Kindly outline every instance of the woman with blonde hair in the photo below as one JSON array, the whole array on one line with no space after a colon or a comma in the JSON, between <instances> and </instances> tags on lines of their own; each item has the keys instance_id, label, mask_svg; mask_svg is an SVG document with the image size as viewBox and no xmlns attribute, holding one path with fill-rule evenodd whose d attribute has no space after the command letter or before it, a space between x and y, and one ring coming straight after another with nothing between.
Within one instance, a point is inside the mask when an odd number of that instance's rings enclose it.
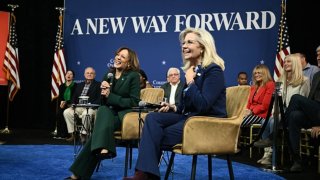
<instances>
[{"instance_id":1,"label":"woman with blonde hair","mask_svg":"<svg viewBox=\"0 0 320 180\"><path fill-rule=\"evenodd\" d=\"M245 112L245 116L241 125L241 127L248 127L252 125L253 124L261 124L265 119L267 115L267 112L271 101L273 90L274 92L275 85L271 76L269 69L266 65L261 64L256 66L253 70L252 77L253 84L250 89L250 93L248 101L247 108Z\"/></svg>"},{"instance_id":2,"label":"woman with blonde hair","mask_svg":"<svg viewBox=\"0 0 320 180\"><path fill-rule=\"evenodd\" d=\"M308 96L310 90L310 86L309 79L305 76L303 74L302 66L300 60L300 54L290 54L285 57L284 62L284 66L280 77L278 81L281 83L280 90L283 92L281 92L284 109L288 106L291 98L294 94L299 94L306 97ZM271 159L272 151L271 147L272 143L272 137L274 117L270 117L269 121L262 135L262 140L258 141L254 145L258 147L264 147L265 151L264 156L257 162L266 165L271 164Z\"/></svg>"},{"instance_id":3,"label":"woman with blonde hair","mask_svg":"<svg viewBox=\"0 0 320 180\"><path fill-rule=\"evenodd\" d=\"M187 118L198 115L220 117L226 117L226 90L224 76L224 62L217 54L213 38L209 32L203 29L188 28L180 33L180 39L183 63L184 65L182 69L185 71L185 75L187 86L184 90L180 103L176 106L175 104L163 103L159 111L164 113L157 113L159 112L149 113L146 117L139 148L139 155L135 166L136 171L134 177L125 177L124 180L139 180L160 179L160 171L158 166L161 154L161 147L170 147L182 142L182 134L184 124Z\"/></svg>"}]
</instances>

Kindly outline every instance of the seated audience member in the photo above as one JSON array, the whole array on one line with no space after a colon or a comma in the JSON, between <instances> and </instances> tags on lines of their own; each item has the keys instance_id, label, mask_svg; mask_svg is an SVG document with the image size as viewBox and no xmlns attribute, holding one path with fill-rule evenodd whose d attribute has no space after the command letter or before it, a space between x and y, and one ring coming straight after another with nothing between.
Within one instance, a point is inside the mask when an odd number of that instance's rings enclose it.
<instances>
[{"instance_id":1,"label":"seated audience member","mask_svg":"<svg viewBox=\"0 0 320 180\"><path fill-rule=\"evenodd\" d=\"M320 130L320 72L317 72L314 76L310 92L308 98L297 94L292 96L288 107L285 113L285 121L288 126L287 128L289 132L289 150L292 155L293 159L293 164L290 169L290 171L295 172L299 172L303 170L302 167L300 153L300 134L301 128L313 128L311 133L312 137L318 137Z\"/></svg>"},{"instance_id":2,"label":"seated audience member","mask_svg":"<svg viewBox=\"0 0 320 180\"><path fill-rule=\"evenodd\" d=\"M250 92L248 101L246 109L244 114L245 116L241 125L241 127L249 127L253 124L261 124L265 121L271 101L272 95L274 91L275 87L275 85L272 78L269 70L267 66L262 64L256 66L253 70L252 75L252 80L253 84L250 89Z\"/></svg>"},{"instance_id":3,"label":"seated audience member","mask_svg":"<svg viewBox=\"0 0 320 180\"><path fill-rule=\"evenodd\" d=\"M153 87L148 81L148 79L146 73L141 69L139 70L140 80L140 89L149 88L153 88Z\"/></svg>"},{"instance_id":4,"label":"seated audience member","mask_svg":"<svg viewBox=\"0 0 320 180\"><path fill-rule=\"evenodd\" d=\"M59 89L59 93L58 102L59 106L57 112L56 118L57 128L57 134L54 138L58 139L62 139L67 138L68 134L66 123L66 122L63 116L63 111L68 108L71 107L71 99L75 91L77 84L73 81L74 77L74 72L71 70L67 70L65 77L66 81L65 83L60 85Z\"/></svg>"},{"instance_id":5,"label":"seated audience member","mask_svg":"<svg viewBox=\"0 0 320 180\"><path fill-rule=\"evenodd\" d=\"M84 82L79 83L76 88L72 100L72 104L79 104L79 97L82 96L89 96L88 102L92 104L100 104L100 82L96 81L95 79L96 73L95 75L95 70L91 67L87 67L85 70L84 75L85 79ZM70 138L66 139L68 141L73 141L74 137L74 122L75 124L74 113L78 115L82 115L82 124L84 125L85 129L87 129L89 125L85 121L87 110L85 107L76 107L75 109L72 107L68 107L63 113L67 126L68 132L70 134ZM90 108L87 113L91 116L90 117L95 114L96 110L94 108ZM85 134L88 132L83 131L80 133Z\"/></svg>"},{"instance_id":6,"label":"seated audience member","mask_svg":"<svg viewBox=\"0 0 320 180\"><path fill-rule=\"evenodd\" d=\"M109 83L106 75L101 85L101 95L104 98L103 103L98 109L95 124L92 135L75 160L69 170L73 173L71 176L65 179L90 179L99 160L100 160L116 157L116 151L114 135L114 131L120 128L124 115L132 110L131 107L137 106L140 99L139 66L138 57L134 51L126 47L121 47L116 52L113 68L110 70L114 77Z\"/></svg>"},{"instance_id":7,"label":"seated audience member","mask_svg":"<svg viewBox=\"0 0 320 180\"><path fill-rule=\"evenodd\" d=\"M139 149L139 153L135 168L136 170L134 177L126 177L123 179L128 180L132 179L137 180L160 179L160 173L158 165L160 159L162 146L170 147L181 142L184 123L188 117L199 115L219 117L226 117L226 91L224 75L224 62L219 56L216 51L215 44L212 35L207 31L203 29L187 28L180 33L180 40L182 48L182 55L184 67L186 82L188 86L184 89L182 99L178 106L172 105L168 103L162 103L163 107L159 109L159 112L152 112L147 115L143 129Z\"/></svg>"},{"instance_id":8,"label":"seated audience member","mask_svg":"<svg viewBox=\"0 0 320 180\"><path fill-rule=\"evenodd\" d=\"M247 74L246 72L239 72L238 74L238 78L237 79L238 85L248 85Z\"/></svg>"},{"instance_id":9,"label":"seated audience member","mask_svg":"<svg viewBox=\"0 0 320 180\"><path fill-rule=\"evenodd\" d=\"M250 92L248 102L245 113L245 116L241 125L241 127L249 127L253 124L261 124L265 119L267 115L268 109L271 102L272 95L274 91L275 85L272 78L269 70L267 66L262 64L260 64L255 67L252 74L253 79L252 77L253 84L250 89Z\"/></svg>"},{"instance_id":10,"label":"seated audience member","mask_svg":"<svg viewBox=\"0 0 320 180\"><path fill-rule=\"evenodd\" d=\"M319 45L316 50L317 58L317 64L320 69L320 45Z\"/></svg>"},{"instance_id":11,"label":"seated audience member","mask_svg":"<svg viewBox=\"0 0 320 180\"><path fill-rule=\"evenodd\" d=\"M161 88L164 89L164 98L166 98L168 100L169 104L174 104L178 107L179 103L184 86L184 82L183 84L180 80L180 70L176 68L172 67L168 69L167 76L167 80L168 82L162 85Z\"/></svg>"},{"instance_id":12,"label":"seated audience member","mask_svg":"<svg viewBox=\"0 0 320 180\"><path fill-rule=\"evenodd\" d=\"M320 68L314 65L312 65L307 62L305 54L299 53L295 53L297 54L301 57L300 58L303 70L304 76L308 77L308 78L310 82L310 86L312 85L312 81L315 73L317 73L320 69Z\"/></svg>"},{"instance_id":13,"label":"seated audience member","mask_svg":"<svg viewBox=\"0 0 320 180\"><path fill-rule=\"evenodd\" d=\"M290 54L285 57L284 61L283 70L279 79L278 82L282 82L281 83L280 89L282 89L282 93L283 109L285 110L290 102L291 97L295 94L299 94L303 96L308 96L310 90L310 86L309 79L303 75L302 67L300 62L299 55L295 54ZM265 152L262 158L257 162L266 165L271 164L272 156L272 148L271 150L272 142L272 136L274 119L272 115L269 120L265 130L262 135L262 140L258 141L253 144L257 147L265 147Z\"/></svg>"}]
</instances>

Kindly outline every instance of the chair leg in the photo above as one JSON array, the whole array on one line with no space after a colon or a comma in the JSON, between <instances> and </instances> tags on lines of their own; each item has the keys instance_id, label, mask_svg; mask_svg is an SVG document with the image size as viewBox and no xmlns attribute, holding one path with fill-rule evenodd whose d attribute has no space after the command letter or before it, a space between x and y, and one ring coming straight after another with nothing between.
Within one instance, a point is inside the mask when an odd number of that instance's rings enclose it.
<instances>
[{"instance_id":1,"label":"chair leg","mask_svg":"<svg viewBox=\"0 0 320 180\"><path fill-rule=\"evenodd\" d=\"M130 150L129 159L129 169L132 169L132 156L133 150L132 146L130 146Z\"/></svg>"},{"instance_id":2,"label":"chair leg","mask_svg":"<svg viewBox=\"0 0 320 180\"><path fill-rule=\"evenodd\" d=\"M124 177L127 177L128 166L129 152L130 146L128 143L126 147L125 162Z\"/></svg>"},{"instance_id":3,"label":"chair leg","mask_svg":"<svg viewBox=\"0 0 320 180\"><path fill-rule=\"evenodd\" d=\"M164 180L168 180L169 175L171 171L174 160L175 154L176 153L172 152L170 157L169 164L168 164L165 176Z\"/></svg>"},{"instance_id":4,"label":"chair leg","mask_svg":"<svg viewBox=\"0 0 320 180\"><path fill-rule=\"evenodd\" d=\"M251 124L250 129L249 142L249 144L252 144L253 138L253 127ZM249 157L252 158L252 146L249 147L250 151Z\"/></svg>"},{"instance_id":5,"label":"chair leg","mask_svg":"<svg viewBox=\"0 0 320 180\"><path fill-rule=\"evenodd\" d=\"M208 174L209 178L207 179L212 180L212 156L210 155L208 155Z\"/></svg>"},{"instance_id":6,"label":"chair leg","mask_svg":"<svg viewBox=\"0 0 320 180\"><path fill-rule=\"evenodd\" d=\"M320 146L319 144L318 151L318 173L320 173Z\"/></svg>"},{"instance_id":7,"label":"chair leg","mask_svg":"<svg viewBox=\"0 0 320 180\"><path fill-rule=\"evenodd\" d=\"M197 161L197 155L193 155L192 162L192 167L191 176L191 180L195 180L196 169Z\"/></svg>"},{"instance_id":8,"label":"chair leg","mask_svg":"<svg viewBox=\"0 0 320 180\"><path fill-rule=\"evenodd\" d=\"M96 166L96 171L97 173L101 164L101 160L98 160L98 162Z\"/></svg>"},{"instance_id":9,"label":"chair leg","mask_svg":"<svg viewBox=\"0 0 320 180\"><path fill-rule=\"evenodd\" d=\"M230 180L234 180L234 176L232 164L230 157L230 155L227 155L227 159L229 174Z\"/></svg>"}]
</instances>

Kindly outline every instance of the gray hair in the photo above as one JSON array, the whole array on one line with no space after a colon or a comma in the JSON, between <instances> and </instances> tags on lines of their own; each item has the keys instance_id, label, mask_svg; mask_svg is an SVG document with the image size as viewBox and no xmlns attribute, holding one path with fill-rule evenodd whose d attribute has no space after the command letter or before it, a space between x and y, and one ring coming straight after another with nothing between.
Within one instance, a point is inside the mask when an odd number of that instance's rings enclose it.
<instances>
[{"instance_id":1,"label":"gray hair","mask_svg":"<svg viewBox=\"0 0 320 180\"><path fill-rule=\"evenodd\" d=\"M174 67L170 67L167 72L167 78L169 76L170 72L174 70L178 72L179 76L180 74L180 70L179 69Z\"/></svg>"}]
</instances>

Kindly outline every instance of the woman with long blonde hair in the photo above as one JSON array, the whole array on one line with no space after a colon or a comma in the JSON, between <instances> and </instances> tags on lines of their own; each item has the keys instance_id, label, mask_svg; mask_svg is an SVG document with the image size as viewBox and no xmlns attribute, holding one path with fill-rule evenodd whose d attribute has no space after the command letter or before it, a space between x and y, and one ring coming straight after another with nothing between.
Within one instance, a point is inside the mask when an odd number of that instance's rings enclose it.
<instances>
[{"instance_id":1,"label":"woman with long blonde hair","mask_svg":"<svg viewBox=\"0 0 320 180\"><path fill-rule=\"evenodd\" d=\"M252 77L253 85L251 86L250 93L244 119L241 125L241 127L248 127L253 124L261 124L265 119L267 115L267 112L271 101L273 90L274 92L275 85L271 76L269 69L266 65L261 64L256 66L253 70Z\"/></svg>"},{"instance_id":2,"label":"woman with long blonde hair","mask_svg":"<svg viewBox=\"0 0 320 180\"><path fill-rule=\"evenodd\" d=\"M297 54L291 54L286 56L284 60L284 66L280 77L278 82L282 83L280 87L284 109L288 106L291 98L295 94L299 94L303 96L308 96L310 90L310 86L309 79L305 76L303 74L302 66L300 60L300 55L296 53ZM266 165L271 164L272 155L272 151L271 147L272 143L272 137L274 118L270 117L269 121L262 135L262 140L255 143L255 146L260 147L264 147L265 151L264 156L257 162Z\"/></svg>"}]
</instances>

